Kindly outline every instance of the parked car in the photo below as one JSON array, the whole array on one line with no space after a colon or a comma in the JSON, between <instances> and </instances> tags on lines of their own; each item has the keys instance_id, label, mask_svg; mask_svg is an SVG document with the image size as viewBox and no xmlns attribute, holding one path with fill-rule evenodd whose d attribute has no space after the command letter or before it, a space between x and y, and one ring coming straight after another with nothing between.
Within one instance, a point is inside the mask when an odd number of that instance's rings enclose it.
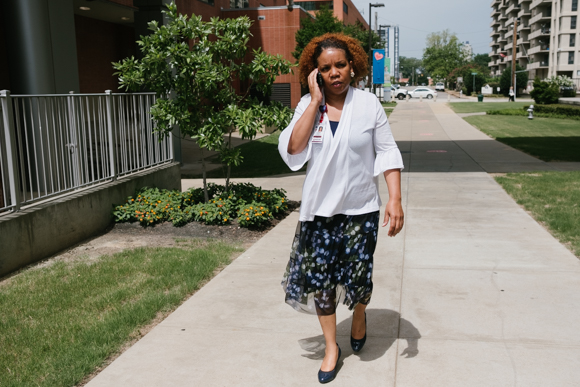
<instances>
[{"instance_id":1,"label":"parked car","mask_svg":"<svg viewBox=\"0 0 580 387\"><path fill-rule=\"evenodd\" d=\"M419 87L409 92L408 93L411 98L417 98L421 97L431 99L437 96L437 91L435 91L427 87Z\"/></svg>"},{"instance_id":2,"label":"parked car","mask_svg":"<svg viewBox=\"0 0 580 387\"><path fill-rule=\"evenodd\" d=\"M445 91L445 87L444 83L440 82L438 82L437 84L436 82L435 89L437 91Z\"/></svg>"},{"instance_id":3,"label":"parked car","mask_svg":"<svg viewBox=\"0 0 580 387\"><path fill-rule=\"evenodd\" d=\"M397 99L401 100L405 99L408 93L408 90L400 88L396 88L393 86L391 86L391 92Z\"/></svg>"}]
</instances>

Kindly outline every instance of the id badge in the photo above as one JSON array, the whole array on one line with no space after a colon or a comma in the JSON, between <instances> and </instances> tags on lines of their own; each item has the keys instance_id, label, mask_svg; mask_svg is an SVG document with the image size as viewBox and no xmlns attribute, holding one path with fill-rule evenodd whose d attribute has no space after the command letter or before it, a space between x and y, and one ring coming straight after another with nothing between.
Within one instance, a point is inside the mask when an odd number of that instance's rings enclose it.
<instances>
[{"instance_id":1,"label":"id badge","mask_svg":"<svg viewBox=\"0 0 580 387\"><path fill-rule=\"evenodd\" d=\"M324 141L323 140L324 124L319 124L316 129L314 135L312 139L312 143L315 144L320 144Z\"/></svg>"}]
</instances>

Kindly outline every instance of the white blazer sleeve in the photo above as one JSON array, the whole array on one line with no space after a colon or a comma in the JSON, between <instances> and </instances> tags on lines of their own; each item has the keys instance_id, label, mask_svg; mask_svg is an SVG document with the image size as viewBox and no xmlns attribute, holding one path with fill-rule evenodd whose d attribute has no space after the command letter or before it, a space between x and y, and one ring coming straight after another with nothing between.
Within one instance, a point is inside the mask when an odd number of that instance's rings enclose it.
<instances>
[{"instance_id":1,"label":"white blazer sleeve","mask_svg":"<svg viewBox=\"0 0 580 387\"><path fill-rule=\"evenodd\" d=\"M310 102L310 95L308 94L302 98L295 110L295 112L292 120L288 127L284 129L279 138L278 150L281 156L284 161L292 171L298 171L310 160L312 153L312 143L309 139L308 145L301 153L293 155L288 152L288 146L291 135L295 125L302 115L305 109Z\"/></svg>"},{"instance_id":2,"label":"white blazer sleeve","mask_svg":"<svg viewBox=\"0 0 580 387\"><path fill-rule=\"evenodd\" d=\"M377 117L376 122L376 127L374 133L374 145L376 156L374 166L374 171L373 175L377 176L388 170L395 169L403 170L404 166L401 154L395 141L383 107L377 99L376 102Z\"/></svg>"}]
</instances>

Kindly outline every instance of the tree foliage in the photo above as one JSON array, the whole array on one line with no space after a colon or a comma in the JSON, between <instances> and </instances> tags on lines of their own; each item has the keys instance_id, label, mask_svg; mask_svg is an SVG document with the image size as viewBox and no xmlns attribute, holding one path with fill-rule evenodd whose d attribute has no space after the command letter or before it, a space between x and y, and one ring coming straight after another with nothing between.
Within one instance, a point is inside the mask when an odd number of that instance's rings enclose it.
<instances>
[{"instance_id":1,"label":"tree foliage","mask_svg":"<svg viewBox=\"0 0 580 387\"><path fill-rule=\"evenodd\" d=\"M203 157L203 150L219 151L224 162L229 167L243 162L239 150L231 147L231 133L233 128L237 129L243 138L251 140L264 125L286 126L291 117L291 111L278 103L266 104L260 102L249 91L254 90L263 95L270 95L271 86L277 75L290 73L292 65L279 55L275 56L254 49L251 61L245 60L250 33L251 20L245 16L235 19L212 18L209 22L203 22L201 16L179 15L174 2L167 6L166 14L169 22L161 26L155 21L149 22L150 35L142 36L138 44L143 55L143 59L127 58L113 65L117 72L121 88L133 91L147 89L154 91L158 97L150 112L159 132L168 135L177 124L181 132L194 138L201 148L205 188L205 163ZM235 83L237 79L246 84L241 93L236 91ZM223 136L229 133L229 140L225 141Z\"/></svg>"},{"instance_id":2,"label":"tree foliage","mask_svg":"<svg viewBox=\"0 0 580 387\"><path fill-rule=\"evenodd\" d=\"M364 25L358 21L354 24L344 26L342 22L335 17L332 10L328 6L324 5L317 11L315 19L308 17L301 20L301 27L296 33L295 38L297 43L294 52L291 53L297 61L298 61L306 45L314 38L322 35L326 33L331 33L342 32L358 40L361 44L366 53L369 51L369 31L365 29ZM371 43L373 48L383 48L384 45L379 36L373 30L371 37Z\"/></svg>"},{"instance_id":3,"label":"tree foliage","mask_svg":"<svg viewBox=\"0 0 580 387\"><path fill-rule=\"evenodd\" d=\"M430 73L432 78L436 81L444 81L453 70L462 66L467 63L465 54L462 49L462 45L455 34L449 32L449 30L446 30L429 34L426 40L426 47L423 54L423 64L426 70Z\"/></svg>"},{"instance_id":4,"label":"tree foliage","mask_svg":"<svg viewBox=\"0 0 580 387\"><path fill-rule=\"evenodd\" d=\"M421 59L414 58L410 57L400 56L399 58L400 70L401 78L412 78L413 70L414 68L417 75L422 73L426 76L428 76L428 72L426 70L423 66L423 63ZM414 78L417 79L417 76Z\"/></svg>"},{"instance_id":5,"label":"tree foliage","mask_svg":"<svg viewBox=\"0 0 580 387\"><path fill-rule=\"evenodd\" d=\"M559 97L559 88L557 84L555 84L540 80L539 77L536 77L533 84L533 89L530 93L536 104L557 104Z\"/></svg>"},{"instance_id":6,"label":"tree foliage","mask_svg":"<svg viewBox=\"0 0 580 387\"><path fill-rule=\"evenodd\" d=\"M486 78L484 69L482 69L478 64L470 63L453 70L449 75L448 80L451 84L457 84L456 90L459 87L466 87L468 95L474 92L479 92L486 83L487 78ZM463 82L460 86L457 81L458 76L463 78ZM474 76L473 73L478 73ZM474 80L475 82L475 90L474 87Z\"/></svg>"},{"instance_id":7,"label":"tree foliage","mask_svg":"<svg viewBox=\"0 0 580 387\"><path fill-rule=\"evenodd\" d=\"M473 61L472 62L477 65L483 70L485 71L485 75L489 77L490 71L489 67L488 65L490 61L490 58L488 54L478 54L473 57Z\"/></svg>"},{"instance_id":8,"label":"tree foliage","mask_svg":"<svg viewBox=\"0 0 580 387\"><path fill-rule=\"evenodd\" d=\"M328 6L324 5L317 11L316 18L306 17L301 20L301 28L296 33L295 38L297 43L294 51L292 54L296 60L299 60L303 50L310 41L315 37L320 36L326 33L334 33L343 31L343 23L335 17L332 10L330 10Z\"/></svg>"},{"instance_id":9,"label":"tree foliage","mask_svg":"<svg viewBox=\"0 0 580 387\"><path fill-rule=\"evenodd\" d=\"M361 42L361 45L365 52L369 52L369 32L371 35L371 47L374 49L379 49L384 48L384 42L380 39L379 35L372 31L367 30L361 22L357 20L355 24L352 24L344 26L343 31L345 34L353 37Z\"/></svg>"},{"instance_id":10,"label":"tree foliage","mask_svg":"<svg viewBox=\"0 0 580 387\"><path fill-rule=\"evenodd\" d=\"M499 82L500 87L500 91L503 95L508 96L510 87L512 86L512 70L511 65L505 69L501 75ZM528 72L517 73L516 82L516 94L519 95L519 91L527 88L528 80ZM524 70L520 65L516 63L516 72Z\"/></svg>"}]
</instances>

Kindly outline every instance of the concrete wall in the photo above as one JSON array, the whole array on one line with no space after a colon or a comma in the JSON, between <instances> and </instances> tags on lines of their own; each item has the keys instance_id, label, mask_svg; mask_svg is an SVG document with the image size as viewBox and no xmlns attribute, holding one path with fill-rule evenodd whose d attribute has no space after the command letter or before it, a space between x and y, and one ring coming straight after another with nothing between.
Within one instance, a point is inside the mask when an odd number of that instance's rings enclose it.
<instances>
[{"instance_id":1,"label":"concrete wall","mask_svg":"<svg viewBox=\"0 0 580 387\"><path fill-rule=\"evenodd\" d=\"M0 216L0 277L17 269L48 257L101 232L112 223L111 211L113 204L120 204L137 189L145 186L181 190L180 164L174 163L158 169L146 172L100 186L91 188L8 215Z\"/></svg>"}]
</instances>

